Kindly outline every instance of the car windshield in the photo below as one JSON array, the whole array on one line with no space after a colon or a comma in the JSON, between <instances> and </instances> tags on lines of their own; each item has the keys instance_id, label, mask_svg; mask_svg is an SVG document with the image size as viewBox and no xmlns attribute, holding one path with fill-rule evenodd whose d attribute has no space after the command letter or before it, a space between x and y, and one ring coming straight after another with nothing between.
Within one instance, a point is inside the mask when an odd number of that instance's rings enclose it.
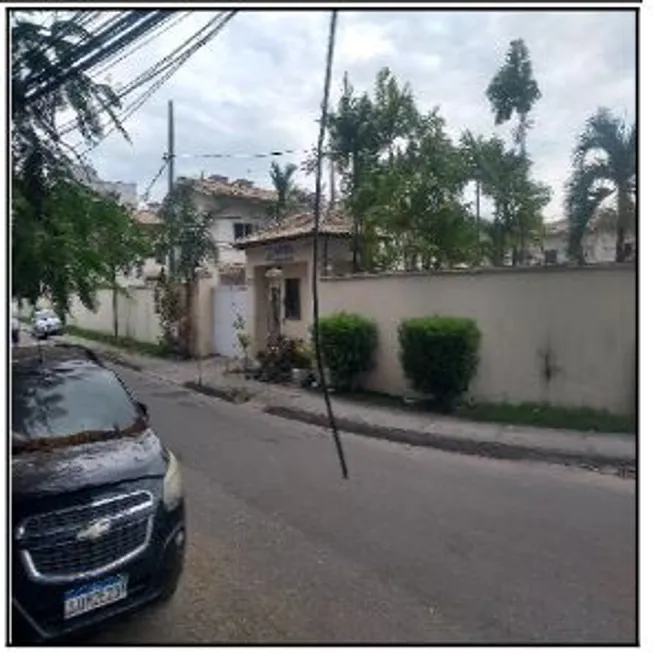
<instances>
[{"instance_id":1,"label":"car windshield","mask_svg":"<svg viewBox=\"0 0 653 653\"><path fill-rule=\"evenodd\" d=\"M49 319L56 318L56 316L54 312L50 310L42 310L35 313L35 319Z\"/></svg>"},{"instance_id":2,"label":"car windshield","mask_svg":"<svg viewBox=\"0 0 653 653\"><path fill-rule=\"evenodd\" d=\"M12 371L12 447L19 449L31 441L52 440L87 433L120 433L137 425L141 420L140 412L112 371L92 366L67 364L54 367Z\"/></svg>"}]
</instances>

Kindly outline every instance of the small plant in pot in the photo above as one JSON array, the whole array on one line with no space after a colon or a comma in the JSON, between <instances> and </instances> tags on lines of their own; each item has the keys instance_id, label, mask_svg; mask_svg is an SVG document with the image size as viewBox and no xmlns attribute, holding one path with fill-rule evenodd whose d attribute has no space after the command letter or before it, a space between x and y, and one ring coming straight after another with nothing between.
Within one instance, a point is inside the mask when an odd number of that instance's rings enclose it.
<instances>
[{"instance_id":1,"label":"small plant in pot","mask_svg":"<svg viewBox=\"0 0 653 653\"><path fill-rule=\"evenodd\" d=\"M293 384L299 387L305 387L309 385L311 380L313 363L312 355L310 350L302 340L298 340L296 346L293 358L293 362L294 366L292 370L292 378Z\"/></svg>"},{"instance_id":2,"label":"small plant in pot","mask_svg":"<svg viewBox=\"0 0 653 653\"><path fill-rule=\"evenodd\" d=\"M293 380L293 370L308 368L310 364L305 352L305 348L301 340L289 338L284 335L270 340L265 351L259 353L257 357L260 365L257 376L260 380L269 382L286 383Z\"/></svg>"}]
</instances>

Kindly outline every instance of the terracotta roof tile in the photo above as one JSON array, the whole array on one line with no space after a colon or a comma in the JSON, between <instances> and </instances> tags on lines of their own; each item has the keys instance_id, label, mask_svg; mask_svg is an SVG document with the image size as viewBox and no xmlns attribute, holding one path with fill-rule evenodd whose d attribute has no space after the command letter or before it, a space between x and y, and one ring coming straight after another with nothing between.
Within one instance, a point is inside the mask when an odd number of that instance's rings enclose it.
<instances>
[{"instance_id":1,"label":"terracotta roof tile","mask_svg":"<svg viewBox=\"0 0 653 653\"><path fill-rule=\"evenodd\" d=\"M192 180L193 187L198 192L210 195L215 195L221 197L231 197L240 198L269 203L275 202L277 198L276 192L272 190L257 187L247 180L238 179L230 182L227 177L216 176Z\"/></svg>"},{"instance_id":2,"label":"terracotta roof tile","mask_svg":"<svg viewBox=\"0 0 653 653\"><path fill-rule=\"evenodd\" d=\"M312 213L305 212L286 217L278 222L270 223L249 236L236 241L235 246L239 248L244 248L266 243L289 239L293 239L312 235L314 227ZM349 236L352 232L352 219L340 212L333 212L324 214L320 226L320 234L326 235Z\"/></svg>"}]
</instances>

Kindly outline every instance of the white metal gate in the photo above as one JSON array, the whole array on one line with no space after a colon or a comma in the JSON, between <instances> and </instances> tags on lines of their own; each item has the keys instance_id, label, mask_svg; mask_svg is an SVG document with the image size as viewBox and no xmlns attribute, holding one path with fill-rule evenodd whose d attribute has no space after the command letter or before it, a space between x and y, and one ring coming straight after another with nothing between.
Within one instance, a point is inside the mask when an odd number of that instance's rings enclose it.
<instances>
[{"instance_id":1,"label":"white metal gate","mask_svg":"<svg viewBox=\"0 0 653 653\"><path fill-rule=\"evenodd\" d=\"M238 285L221 285L213 288L213 297L214 353L228 357L242 356L237 337L238 330L234 324L241 315L245 319L247 303L247 287Z\"/></svg>"}]
</instances>

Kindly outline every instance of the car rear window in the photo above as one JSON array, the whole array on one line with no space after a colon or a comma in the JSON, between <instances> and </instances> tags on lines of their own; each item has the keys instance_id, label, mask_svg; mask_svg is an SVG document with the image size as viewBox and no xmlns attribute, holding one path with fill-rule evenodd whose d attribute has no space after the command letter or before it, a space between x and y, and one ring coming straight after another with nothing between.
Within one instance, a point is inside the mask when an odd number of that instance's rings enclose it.
<instances>
[{"instance_id":1,"label":"car rear window","mask_svg":"<svg viewBox=\"0 0 653 653\"><path fill-rule=\"evenodd\" d=\"M139 411L117 378L111 371L97 367L81 365L64 365L55 367L32 370L14 370L12 377L12 427L14 442L27 439L36 440L64 437L91 431L107 431L124 430L134 425L140 417Z\"/></svg>"}]
</instances>

